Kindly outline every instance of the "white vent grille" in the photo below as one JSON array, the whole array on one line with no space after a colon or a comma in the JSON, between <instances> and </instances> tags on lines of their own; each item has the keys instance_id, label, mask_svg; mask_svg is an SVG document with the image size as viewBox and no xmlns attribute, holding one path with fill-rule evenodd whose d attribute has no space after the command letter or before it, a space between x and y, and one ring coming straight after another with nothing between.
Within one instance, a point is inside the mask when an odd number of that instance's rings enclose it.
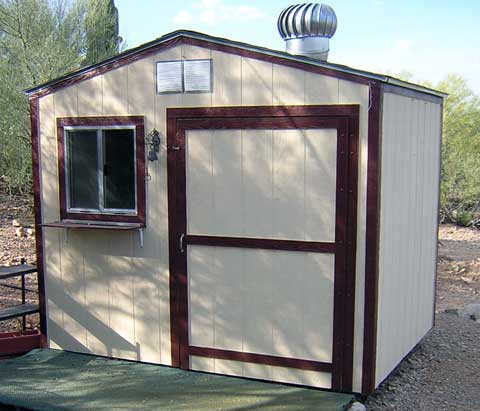
<instances>
[{"instance_id":1,"label":"white vent grille","mask_svg":"<svg viewBox=\"0 0 480 411\"><path fill-rule=\"evenodd\" d=\"M183 66L182 61L167 61L165 62L157 62L156 68L157 70L157 78L156 82L157 84L157 93L183 93Z\"/></svg>"},{"instance_id":2,"label":"white vent grille","mask_svg":"<svg viewBox=\"0 0 480 411\"><path fill-rule=\"evenodd\" d=\"M158 94L167 93L180 93L203 92L212 92L212 60L180 60L178 61L165 61L156 63L156 90Z\"/></svg>"},{"instance_id":3,"label":"white vent grille","mask_svg":"<svg viewBox=\"0 0 480 411\"><path fill-rule=\"evenodd\" d=\"M207 92L211 91L211 60L184 60L184 92Z\"/></svg>"}]
</instances>

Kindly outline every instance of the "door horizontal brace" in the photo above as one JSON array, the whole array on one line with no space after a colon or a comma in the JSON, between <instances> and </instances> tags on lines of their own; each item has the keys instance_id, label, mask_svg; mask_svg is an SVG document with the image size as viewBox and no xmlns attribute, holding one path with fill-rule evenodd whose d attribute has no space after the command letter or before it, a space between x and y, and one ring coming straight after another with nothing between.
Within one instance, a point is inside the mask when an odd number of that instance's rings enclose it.
<instances>
[{"instance_id":1,"label":"door horizontal brace","mask_svg":"<svg viewBox=\"0 0 480 411\"><path fill-rule=\"evenodd\" d=\"M227 247L250 248L304 252L335 253L336 246L334 242L319 242L296 240L286 240L261 238L239 237L209 236L201 235L186 235L186 244L209 246Z\"/></svg>"},{"instance_id":2,"label":"door horizontal brace","mask_svg":"<svg viewBox=\"0 0 480 411\"><path fill-rule=\"evenodd\" d=\"M332 373L332 363L320 362L311 360L283 357L268 355L234 351L202 347L189 346L189 355L210 358L252 363L266 365L300 369L305 370Z\"/></svg>"}]
</instances>

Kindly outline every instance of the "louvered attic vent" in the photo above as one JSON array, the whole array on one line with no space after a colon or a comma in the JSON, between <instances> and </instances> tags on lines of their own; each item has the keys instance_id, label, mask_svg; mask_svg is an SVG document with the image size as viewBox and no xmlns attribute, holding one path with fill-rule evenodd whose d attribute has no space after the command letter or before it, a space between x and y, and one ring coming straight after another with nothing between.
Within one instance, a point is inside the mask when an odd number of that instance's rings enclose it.
<instances>
[{"instance_id":1,"label":"louvered attic vent","mask_svg":"<svg viewBox=\"0 0 480 411\"><path fill-rule=\"evenodd\" d=\"M190 60L164 61L156 63L156 86L158 94L167 93L185 93L208 92L212 92L212 60L207 59L205 60Z\"/></svg>"}]
</instances>

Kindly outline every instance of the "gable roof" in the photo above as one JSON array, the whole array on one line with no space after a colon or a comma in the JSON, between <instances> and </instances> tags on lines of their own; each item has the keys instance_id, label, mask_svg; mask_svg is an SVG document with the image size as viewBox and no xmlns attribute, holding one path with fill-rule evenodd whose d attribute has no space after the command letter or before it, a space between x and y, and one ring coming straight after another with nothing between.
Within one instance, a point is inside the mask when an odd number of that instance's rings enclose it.
<instances>
[{"instance_id":1,"label":"gable roof","mask_svg":"<svg viewBox=\"0 0 480 411\"><path fill-rule=\"evenodd\" d=\"M404 81L390 76L352 68L348 66L332 63L297 55L293 55L289 53L208 35L194 31L184 30L178 30L165 35L154 40L123 52L93 65L87 66L37 86L31 88L24 91L31 97L38 97L52 93L57 90L136 61L147 56L180 44L189 44L267 61L300 69L364 84L369 84L373 82L379 82L422 93L437 97L444 98L446 94L436 90Z\"/></svg>"}]
</instances>

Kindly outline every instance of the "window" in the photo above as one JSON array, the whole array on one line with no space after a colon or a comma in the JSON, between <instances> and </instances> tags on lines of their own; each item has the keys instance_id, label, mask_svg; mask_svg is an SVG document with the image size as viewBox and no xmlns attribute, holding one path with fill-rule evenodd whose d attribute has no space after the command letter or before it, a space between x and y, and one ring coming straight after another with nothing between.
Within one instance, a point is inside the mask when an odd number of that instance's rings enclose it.
<instances>
[{"instance_id":1,"label":"window","mask_svg":"<svg viewBox=\"0 0 480 411\"><path fill-rule=\"evenodd\" d=\"M212 60L207 59L205 60L191 60L165 61L156 63L157 79L157 93L180 93L203 92L212 92Z\"/></svg>"},{"instance_id":2,"label":"window","mask_svg":"<svg viewBox=\"0 0 480 411\"><path fill-rule=\"evenodd\" d=\"M61 206L62 219L86 219L110 221L145 222L144 187L144 168L143 117L93 117L91 118L62 118L58 120L60 170Z\"/></svg>"}]
</instances>

